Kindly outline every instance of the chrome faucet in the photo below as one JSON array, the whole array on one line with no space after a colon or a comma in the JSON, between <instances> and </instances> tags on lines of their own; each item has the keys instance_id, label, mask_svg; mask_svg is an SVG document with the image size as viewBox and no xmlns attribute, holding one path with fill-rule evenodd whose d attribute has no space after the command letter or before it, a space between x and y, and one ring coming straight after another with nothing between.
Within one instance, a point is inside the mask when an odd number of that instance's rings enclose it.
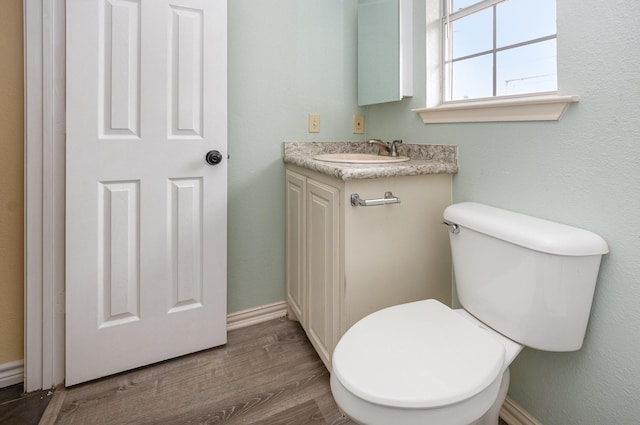
<instances>
[{"instance_id":1,"label":"chrome faucet","mask_svg":"<svg viewBox=\"0 0 640 425\"><path fill-rule=\"evenodd\" d=\"M384 142L378 139L371 139L367 142L372 145L377 145L379 151L379 155L384 156L388 156L395 157L399 156L397 149L397 145L403 143L402 140L394 140L391 142Z\"/></svg>"}]
</instances>

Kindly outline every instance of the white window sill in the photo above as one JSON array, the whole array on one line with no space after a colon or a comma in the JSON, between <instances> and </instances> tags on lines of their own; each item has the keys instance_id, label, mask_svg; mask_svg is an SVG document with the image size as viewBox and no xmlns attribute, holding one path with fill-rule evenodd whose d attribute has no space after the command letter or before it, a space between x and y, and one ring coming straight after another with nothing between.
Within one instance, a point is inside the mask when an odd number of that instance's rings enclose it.
<instances>
[{"instance_id":1,"label":"white window sill","mask_svg":"<svg viewBox=\"0 0 640 425\"><path fill-rule=\"evenodd\" d=\"M546 95L501 99L494 99L446 104L431 108L413 109L413 111L419 113L425 124L432 123L492 122L515 121L546 121L559 120L568 108L571 103L579 101L579 96L575 95L560 96L556 95Z\"/></svg>"}]
</instances>

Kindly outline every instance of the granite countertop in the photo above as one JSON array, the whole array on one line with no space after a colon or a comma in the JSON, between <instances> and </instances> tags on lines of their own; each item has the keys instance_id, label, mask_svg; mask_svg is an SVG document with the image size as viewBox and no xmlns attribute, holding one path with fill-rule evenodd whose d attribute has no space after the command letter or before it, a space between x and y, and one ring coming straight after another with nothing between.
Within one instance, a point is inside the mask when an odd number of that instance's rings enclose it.
<instances>
[{"instance_id":1,"label":"granite countertop","mask_svg":"<svg viewBox=\"0 0 640 425\"><path fill-rule=\"evenodd\" d=\"M458 169L457 158L457 146L446 145L401 144L397 147L399 155L409 157L411 161L394 163L374 164L363 164L328 162L313 159L314 155L329 153L370 153L377 154L377 148L364 141L319 142L289 141L283 143L283 160L286 164L290 164L344 180L366 179L387 177L420 175L444 173L457 173Z\"/></svg>"}]
</instances>

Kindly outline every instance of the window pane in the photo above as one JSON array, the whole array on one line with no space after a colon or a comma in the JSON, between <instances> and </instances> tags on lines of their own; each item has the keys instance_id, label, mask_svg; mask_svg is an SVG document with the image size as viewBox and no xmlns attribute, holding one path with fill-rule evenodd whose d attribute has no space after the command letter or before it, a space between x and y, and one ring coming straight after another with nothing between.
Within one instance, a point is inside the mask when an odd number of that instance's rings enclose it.
<instances>
[{"instance_id":1,"label":"window pane","mask_svg":"<svg viewBox=\"0 0 640 425\"><path fill-rule=\"evenodd\" d=\"M452 35L453 55L453 59L488 50L493 49L493 16L492 7L457 20L452 23L453 37Z\"/></svg>"},{"instance_id":2,"label":"window pane","mask_svg":"<svg viewBox=\"0 0 640 425\"><path fill-rule=\"evenodd\" d=\"M485 55L452 63L452 86L453 88L450 100L458 100L488 97L493 96L493 62L491 54Z\"/></svg>"},{"instance_id":3,"label":"window pane","mask_svg":"<svg viewBox=\"0 0 640 425\"><path fill-rule=\"evenodd\" d=\"M551 91L557 91L556 39L506 50L497 54L497 83L496 91L498 96Z\"/></svg>"},{"instance_id":4,"label":"window pane","mask_svg":"<svg viewBox=\"0 0 640 425\"><path fill-rule=\"evenodd\" d=\"M452 9L451 11L452 13L461 9L482 1L483 0L453 0L452 3Z\"/></svg>"},{"instance_id":5,"label":"window pane","mask_svg":"<svg viewBox=\"0 0 640 425\"><path fill-rule=\"evenodd\" d=\"M556 34L556 0L508 0L497 5L496 19L497 43L498 48L505 46L546 36Z\"/></svg>"}]
</instances>

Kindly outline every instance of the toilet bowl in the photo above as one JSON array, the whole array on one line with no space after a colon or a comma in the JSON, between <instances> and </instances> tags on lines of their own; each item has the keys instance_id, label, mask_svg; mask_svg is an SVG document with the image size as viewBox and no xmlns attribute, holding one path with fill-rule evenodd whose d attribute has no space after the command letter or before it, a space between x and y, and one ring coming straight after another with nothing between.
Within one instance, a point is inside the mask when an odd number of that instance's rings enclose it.
<instances>
[{"instance_id":1,"label":"toilet bowl","mask_svg":"<svg viewBox=\"0 0 640 425\"><path fill-rule=\"evenodd\" d=\"M337 404L354 421L369 425L398 424L409 425L439 424L470 424L479 419L493 406L500 397L504 400L509 377L507 367L523 347L489 329L463 310L453 310L435 300L425 300L392 307L371 314L354 325L342 338L334 351L331 378L331 388Z\"/></svg>"},{"instance_id":2,"label":"toilet bowl","mask_svg":"<svg viewBox=\"0 0 640 425\"><path fill-rule=\"evenodd\" d=\"M508 367L524 346L547 351L565 352L579 350L583 343L601 259L609 247L600 236L585 230L477 203L466 202L449 206L444 211L445 223L449 232L457 293L462 309L455 311L435 300L426 300L390 307L373 313L353 325L338 342L332 356L331 388L337 404L353 420L366 425L495 425L509 385Z\"/></svg>"}]
</instances>

